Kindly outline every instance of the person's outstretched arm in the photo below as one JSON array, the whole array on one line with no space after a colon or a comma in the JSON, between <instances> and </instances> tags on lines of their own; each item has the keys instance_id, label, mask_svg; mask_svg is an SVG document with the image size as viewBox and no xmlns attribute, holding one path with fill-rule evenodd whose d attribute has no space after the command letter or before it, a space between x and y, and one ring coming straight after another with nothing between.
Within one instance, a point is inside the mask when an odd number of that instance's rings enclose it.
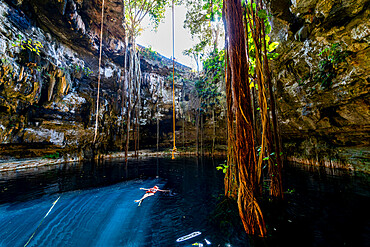
<instances>
[{"instance_id":1,"label":"person's outstretched arm","mask_svg":"<svg viewBox=\"0 0 370 247\"><path fill-rule=\"evenodd\" d=\"M158 189L158 191L163 192L170 192L170 190L162 190Z\"/></svg>"},{"instance_id":2,"label":"person's outstretched arm","mask_svg":"<svg viewBox=\"0 0 370 247\"><path fill-rule=\"evenodd\" d=\"M141 188L139 189L142 190L149 190L151 189Z\"/></svg>"}]
</instances>

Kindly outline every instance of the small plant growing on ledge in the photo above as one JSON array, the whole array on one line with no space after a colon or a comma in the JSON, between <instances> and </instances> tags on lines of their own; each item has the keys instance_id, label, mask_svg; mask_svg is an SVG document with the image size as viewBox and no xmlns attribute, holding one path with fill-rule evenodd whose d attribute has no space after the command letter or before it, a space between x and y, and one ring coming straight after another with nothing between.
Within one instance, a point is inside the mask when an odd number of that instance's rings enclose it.
<instances>
[{"instance_id":1,"label":"small plant growing on ledge","mask_svg":"<svg viewBox=\"0 0 370 247\"><path fill-rule=\"evenodd\" d=\"M157 61L161 60L161 56L155 51L153 51L151 46L147 47L149 48L142 47L144 48L138 49L140 54L145 57L149 59Z\"/></svg>"},{"instance_id":2,"label":"small plant growing on ledge","mask_svg":"<svg viewBox=\"0 0 370 247\"><path fill-rule=\"evenodd\" d=\"M71 72L80 73L81 71L82 75L86 75L87 77L92 74L93 74L93 72L89 67L76 64L70 64L65 67L61 66L59 66L59 70L60 69L65 72L69 68Z\"/></svg>"},{"instance_id":3,"label":"small plant growing on ledge","mask_svg":"<svg viewBox=\"0 0 370 247\"><path fill-rule=\"evenodd\" d=\"M70 67L71 69L76 71L77 72L81 72L85 75L88 76L94 72L88 67L82 66L75 64L71 64Z\"/></svg>"},{"instance_id":4,"label":"small plant growing on ledge","mask_svg":"<svg viewBox=\"0 0 370 247\"><path fill-rule=\"evenodd\" d=\"M330 46L325 48L317 55L323 57L323 59L319 62L318 69L315 74L313 79L316 83L320 83L321 87L325 89L325 88L329 88L332 84L333 80L337 75L337 71L336 71L339 63L343 62L348 55L348 53L342 49L340 43L335 43Z\"/></svg>"},{"instance_id":5,"label":"small plant growing on ledge","mask_svg":"<svg viewBox=\"0 0 370 247\"><path fill-rule=\"evenodd\" d=\"M57 159L61 156L60 155L58 152L54 152L56 153L46 155L41 158L48 159Z\"/></svg>"},{"instance_id":6,"label":"small plant growing on ledge","mask_svg":"<svg viewBox=\"0 0 370 247\"><path fill-rule=\"evenodd\" d=\"M30 38L26 40L23 40L23 37L20 35L18 35L18 39L13 43L12 44L13 47L19 47L23 50L28 50L35 53L39 56L40 56L40 48L43 48L43 46L40 41L34 40L33 40Z\"/></svg>"}]
</instances>

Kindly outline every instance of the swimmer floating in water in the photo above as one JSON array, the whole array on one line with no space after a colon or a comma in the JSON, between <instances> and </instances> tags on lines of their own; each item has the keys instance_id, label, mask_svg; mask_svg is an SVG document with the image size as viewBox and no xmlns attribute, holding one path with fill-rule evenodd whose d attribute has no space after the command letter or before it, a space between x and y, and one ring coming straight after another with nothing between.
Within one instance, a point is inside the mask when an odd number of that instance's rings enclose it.
<instances>
[{"instance_id":1,"label":"swimmer floating in water","mask_svg":"<svg viewBox=\"0 0 370 247\"><path fill-rule=\"evenodd\" d=\"M170 190L160 190L158 186L154 186L154 187L149 189L141 188L139 189L142 190L146 190L146 192L141 199L137 200L135 200L135 202L139 202L138 206L140 206L142 201L146 198L150 196L153 196L157 191L164 192L170 192Z\"/></svg>"}]
</instances>

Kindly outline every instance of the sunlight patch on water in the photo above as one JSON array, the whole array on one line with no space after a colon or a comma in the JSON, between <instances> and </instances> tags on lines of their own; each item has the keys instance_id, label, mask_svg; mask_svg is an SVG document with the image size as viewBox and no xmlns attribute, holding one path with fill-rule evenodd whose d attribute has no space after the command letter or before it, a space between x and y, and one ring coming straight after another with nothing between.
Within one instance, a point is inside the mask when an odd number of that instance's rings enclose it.
<instances>
[{"instance_id":1,"label":"sunlight patch on water","mask_svg":"<svg viewBox=\"0 0 370 247\"><path fill-rule=\"evenodd\" d=\"M38 230L28 246L140 246L144 240L142 236L148 231L148 220L146 216L150 213L150 209L158 198L155 196L145 199L142 206L138 207L134 200L142 197L143 191L138 190L141 187L151 187L155 185L163 186L163 183L156 179L149 179L147 180L139 180L120 183L112 186L80 191L74 191L61 194L60 199ZM31 201L0 205L0 246L23 246L32 234L43 217L58 196L56 194Z\"/></svg>"}]
</instances>

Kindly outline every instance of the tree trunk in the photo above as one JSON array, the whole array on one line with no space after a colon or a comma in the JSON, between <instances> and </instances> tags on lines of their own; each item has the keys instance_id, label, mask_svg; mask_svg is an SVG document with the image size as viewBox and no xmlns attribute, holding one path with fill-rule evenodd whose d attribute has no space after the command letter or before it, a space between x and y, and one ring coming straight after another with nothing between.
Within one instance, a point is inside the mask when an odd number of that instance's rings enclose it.
<instances>
[{"instance_id":1,"label":"tree trunk","mask_svg":"<svg viewBox=\"0 0 370 247\"><path fill-rule=\"evenodd\" d=\"M257 196L259 191L258 184L259 170L257 166L252 121L252 113L250 95L248 72L248 65L246 57L244 31L242 19L242 9L240 0L225 0L224 4L225 28L227 32L229 40L228 47L228 53L230 58L231 82L234 99L233 103L236 110L236 157L239 175L238 202L239 213L245 230L249 234L256 234L264 237L266 231L265 224L261 210L257 201Z\"/></svg>"},{"instance_id":2,"label":"tree trunk","mask_svg":"<svg viewBox=\"0 0 370 247\"><path fill-rule=\"evenodd\" d=\"M130 125L131 119L130 121L131 115L130 117L131 109L131 79L132 81L131 69L129 68L126 78L125 77L128 87L127 96L127 100L126 127L126 138L125 157L125 162L127 162L128 156L130 130ZM126 53L128 53L129 51L129 42L127 46ZM125 61L125 63L128 62L131 64L133 60L129 59L128 61ZM130 51L130 58L133 57L132 56ZM129 67L131 67L131 65L129 65Z\"/></svg>"},{"instance_id":3,"label":"tree trunk","mask_svg":"<svg viewBox=\"0 0 370 247\"><path fill-rule=\"evenodd\" d=\"M182 132L182 145L184 149L185 146L185 114L183 117Z\"/></svg>"},{"instance_id":4,"label":"tree trunk","mask_svg":"<svg viewBox=\"0 0 370 247\"><path fill-rule=\"evenodd\" d=\"M200 148L200 153L202 157L203 153L203 112L200 116L200 143L201 147Z\"/></svg>"},{"instance_id":5,"label":"tree trunk","mask_svg":"<svg viewBox=\"0 0 370 247\"><path fill-rule=\"evenodd\" d=\"M157 152L159 152L159 123L158 110L158 106L157 108Z\"/></svg>"},{"instance_id":6,"label":"tree trunk","mask_svg":"<svg viewBox=\"0 0 370 247\"><path fill-rule=\"evenodd\" d=\"M266 41L265 38L263 43L264 47L264 69L266 77L266 81L268 88L270 100L270 104L272 116L272 122L273 130L272 134L274 142L274 148L271 149L275 152L276 162L274 162L269 166L271 183L270 184L270 195L274 197L279 199L283 199L284 193L283 195L282 180L282 164L281 155L280 140L278 130L278 123L276 114L276 110L275 99L272 87L271 77L269 68L267 54ZM263 22L262 27L263 37L265 37L265 27ZM272 142L272 137L271 140Z\"/></svg>"},{"instance_id":7,"label":"tree trunk","mask_svg":"<svg viewBox=\"0 0 370 247\"><path fill-rule=\"evenodd\" d=\"M137 157L137 107L136 105L133 111L133 127L134 143L134 156Z\"/></svg>"},{"instance_id":8,"label":"tree trunk","mask_svg":"<svg viewBox=\"0 0 370 247\"><path fill-rule=\"evenodd\" d=\"M212 155L214 155L215 150L215 146L216 130L215 116L215 112L213 108L212 110L212 114L213 124L213 133L212 148Z\"/></svg>"},{"instance_id":9,"label":"tree trunk","mask_svg":"<svg viewBox=\"0 0 370 247\"><path fill-rule=\"evenodd\" d=\"M231 84L230 77L231 79L231 74L227 49L225 51L225 81L226 87L227 109L227 144L228 142L227 151L227 162L228 168L227 168L224 180L225 190L225 196L233 199L237 200L238 192L238 175L236 162L235 157L235 141L234 120L234 116L232 100L232 95ZM227 46L227 40L225 40L226 48Z\"/></svg>"},{"instance_id":10,"label":"tree trunk","mask_svg":"<svg viewBox=\"0 0 370 247\"><path fill-rule=\"evenodd\" d=\"M199 153L199 109L197 109L196 116L196 154L198 157Z\"/></svg>"},{"instance_id":11,"label":"tree trunk","mask_svg":"<svg viewBox=\"0 0 370 247\"><path fill-rule=\"evenodd\" d=\"M185 118L185 111L184 98L185 92L184 83L183 81L182 94L182 103L181 101L182 107L182 119L183 117L182 126L182 145L184 149L185 146Z\"/></svg>"},{"instance_id":12,"label":"tree trunk","mask_svg":"<svg viewBox=\"0 0 370 247\"><path fill-rule=\"evenodd\" d=\"M141 82L142 78L141 74L140 61L137 55L136 50L136 44L134 43L134 50L135 70L135 74L137 93L137 108L136 115L137 135L137 149L139 152L140 148L140 118L141 98ZM136 155L138 156L138 151Z\"/></svg>"}]
</instances>

